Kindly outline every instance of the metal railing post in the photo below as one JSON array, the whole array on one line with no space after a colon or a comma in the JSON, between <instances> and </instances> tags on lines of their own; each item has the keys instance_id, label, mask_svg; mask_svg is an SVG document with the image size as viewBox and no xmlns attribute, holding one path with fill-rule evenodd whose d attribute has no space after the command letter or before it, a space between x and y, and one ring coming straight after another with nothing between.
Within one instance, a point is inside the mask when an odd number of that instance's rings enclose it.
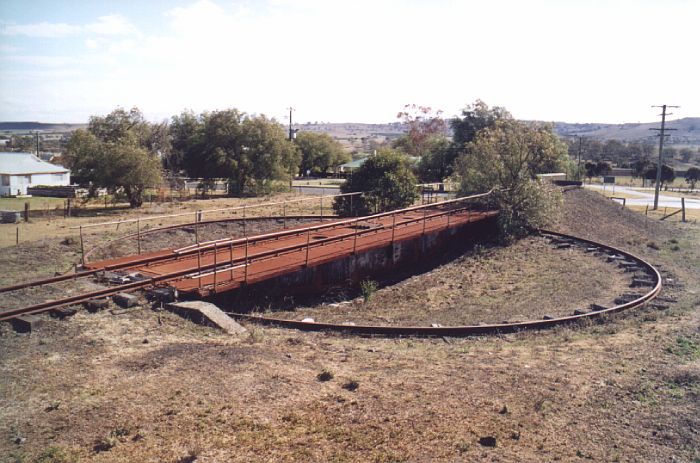
<instances>
[{"instance_id":1,"label":"metal railing post","mask_svg":"<svg viewBox=\"0 0 700 463\"><path fill-rule=\"evenodd\" d=\"M198 288L201 288L202 277L201 276L201 250L199 247L197 251L198 275Z\"/></svg>"},{"instance_id":2,"label":"metal railing post","mask_svg":"<svg viewBox=\"0 0 700 463\"><path fill-rule=\"evenodd\" d=\"M321 196L320 199L320 220L322 223L323 219L323 196Z\"/></svg>"},{"instance_id":3,"label":"metal railing post","mask_svg":"<svg viewBox=\"0 0 700 463\"><path fill-rule=\"evenodd\" d=\"M353 255L356 254L357 242L358 233L359 227L359 221L355 221L355 231L354 236L353 251Z\"/></svg>"},{"instance_id":4,"label":"metal railing post","mask_svg":"<svg viewBox=\"0 0 700 463\"><path fill-rule=\"evenodd\" d=\"M283 203L283 229L287 229L286 224L287 224L286 219L286 207L287 203L285 200Z\"/></svg>"},{"instance_id":5,"label":"metal railing post","mask_svg":"<svg viewBox=\"0 0 700 463\"><path fill-rule=\"evenodd\" d=\"M233 281L234 277L234 268L233 247L233 243L231 242L229 243L230 271L230 280Z\"/></svg>"},{"instance_id":6,"label":"metal railing post","mask_svg":"<svg viewBox=\"0 0 700 463\"><path fill-rule=\"evenodd\" d=\"M246 236L245 241L245 263L244 278L244 282L247 286L248 282L248 268L249 264L248 259L248 252L249 246L248 239Z\"/></svg>"},{"instance_id":7,"label":"metal railing post","mask_svg":"<svg viewBox=\"0 0 700 463\"><path fill-rule=\"evenodd\" d=\"M426 222L427 212L427 208L424 208L423 211L424 211L423 218L423 228L422 233L424 236L426 229Z\"/></svg>"},{"instance_id":8,"label":"metal railing post","mask_svg":"<svg viewBox=\"0 0 700 463\"><path fill-rule=\"evenodd\" d=\"M214 246L214 274L213 291L216 292L217 282L217 269L218 265L217 256L218 251L217 247L217 243L215 241Z\"/></svg>"},{"instance_id":9,"label":"metal railing post","mask_svg":"<svg viewBox=\"0 0 700 463\"><path fill-rule=\"evenodd\" d=\"M394 243L395 236L396 222L396 213L395 210L392 214L392 231L391 240L392 246Z\"/></svg>"},{"instance_id":10,"label":"metal railing post","mask_svg":"<svg viewBox=\"0 0 700 463\"><path fill-rule=\"evenodd\" d=\"M310 227L307 227L307 238L306 251L305 266L308 266L309 259L310 239Z\"/></svg>"}]
</instances>

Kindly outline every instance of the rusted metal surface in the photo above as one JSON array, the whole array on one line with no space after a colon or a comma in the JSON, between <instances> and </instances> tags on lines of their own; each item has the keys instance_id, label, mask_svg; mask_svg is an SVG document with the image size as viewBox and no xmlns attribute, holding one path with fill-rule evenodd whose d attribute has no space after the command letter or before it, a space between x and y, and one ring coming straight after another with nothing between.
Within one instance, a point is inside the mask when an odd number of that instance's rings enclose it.
<instances>
[{"instance_id":1,"label":"rusted metal surface","mask_svg":"<svg viewBox=\"0 0 700 463\"><path fill-rule=\"evenodd\" d=\"M261 281L294 271L303 266L315 266L358 252L383 246L395 240L410 239L426 232L440 230L486 219L495 216L497 211L471 211L469 201L486 197L489 193L365 217L339 220L244 238L217 240L175 250L167 250L86 264L86 272L57 277L0 288L0 292L10 291L91 276L107 271L122 270L141 273L145 279L100 290L42 303L19 309L0 310L0 320L6 320L22 314L33 314L102 297L146 287L167 284L185 292L192 292L202 295L233 289L242 285Z\"/></svg>"}]
</instances>

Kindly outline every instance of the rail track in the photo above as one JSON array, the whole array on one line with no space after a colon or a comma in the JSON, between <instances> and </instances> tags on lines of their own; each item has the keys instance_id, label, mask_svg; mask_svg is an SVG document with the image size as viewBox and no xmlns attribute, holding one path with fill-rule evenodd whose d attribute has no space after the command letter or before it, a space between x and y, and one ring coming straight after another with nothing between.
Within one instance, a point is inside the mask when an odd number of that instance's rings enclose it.
<instances>
[{"instance_id":1,"label":"rail track","mask_svg":"<svg viewBox=\"0 0 700 463\"><path fill-rule=\"evenodd\" d=\"M474 222L495 215L497 211L474 211L471 202L489 195L488 193L358 218L336 220L315 225L298 227L266 234L241 238L230 238L200 243L186 247L97 262L86 263L83 271L34 281L25 282L0 288L0 294L63 282L96 277L111 272L125 273L139 271L138 279L121 284L64 298L47 301L21 308L0 310L0 322L24 315L36 314L117 294L147 288L170 286L204 295L227 290L311 265L316 265L345 255L378 247L394 241L466 222Z\"/></svg>"},{"instance_id":2,"label":"rail track","mask_svg":"<svg viewBox=\"0 0 700 463\"><path fill-rule=\"evenodd\" d=\"M0 322L24 315L35 314L139 289L169 286L201 296L225 291L349 255L452 226L482 220L495 215L495 211L474 210L470 202L488 196L488 193L364 217L338 220L242 238L228 238L200 243L186 247L90 263L80 272L2 287L0 294L68 281L104 276L111 272L124 274L138 272L138 278L117 285L14 309L0 310ZM657 269L643 259L623 250L601 243L553 231L541 230L541 234L606 255L610 259L617 259L647 276L650 290L626 302L564 317L509 323L440 327L414 326L343 325L280 319L240 313L228 313L233 317L252 322L310 331L334 331L359 335L410 336L463 336L513 332L530 329L541 329L601 317L644 305L656 297L661 289L661 278Z\"/></svg>"},{"instance_id":3,"label":"rail track","mask_svg":"<svg viewBox=\"0 0 700 463\"><path fill-rule=\"evenodd\" d=\"M233 318L250 322L306 331L326 331L357 335L442 337L461 337L479 335L503 334L535 329L544 329L603 317L642 306L654 299L662 290L662 281L659 271L645 260L633 254L615 247L580 237L549 230L539 230L543 236L566 240L563 244L568 243L585 247L587 251L605 253L608 259L624 261L629 264L633 264L643 273L652 278L649 291L639 295L635 299L610 307L596 306L596 309L583 313L578 313L568 316L510 323L452 326L402 326L380 325L354 325L299 321L228 312Z\"/></svg>"}]
</instances>

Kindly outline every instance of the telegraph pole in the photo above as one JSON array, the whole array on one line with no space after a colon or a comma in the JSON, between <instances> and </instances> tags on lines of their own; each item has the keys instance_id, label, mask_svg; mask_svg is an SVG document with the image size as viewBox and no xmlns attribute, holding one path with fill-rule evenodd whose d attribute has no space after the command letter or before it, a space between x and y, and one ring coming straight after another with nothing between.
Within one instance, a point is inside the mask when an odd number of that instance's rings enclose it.
<instances>
[{"instance_id":1,"label":"telegraph pole","mask_svg":"<svg viewBox=\"0 0 700 463\"><path fill-rule=\"evenodd\" d=\"M663 149L664 139L666 135L665 130L677 130L675 129L666 129L665 126L666 115L672 115L672 113L666 113L667 108L679 108L679 106L663 105L659 106L651 106L654 107L658 107L662 108L662 120L660 129L653 128L649 130L655 130L660 131L659 135L659 158L657 166L657 170L655 190L653 211L658 209L658 202L661 179L663 160Z\"/></svg>"},{"instance_id":2,"label":"telegraph pole","mask_svg":"<svg viewBox=\"0 0 700 463\"><path fill-rule=\"evenodd\" d=\"M581 163L582 145L582 141L583 137L579 135L578 159L577 180L581 180Z\"/></svg>"},{"instance_id":3,"label":"telegraph pole","mask_svg":"<svg viewBox=\"0 0 700 463\"><path fill-rule=\"evenodd\" d=\"M296 137L296 131L292 127L292 113L294 110L294 108L290 106L288 109L289 111L289 141L292 142ZM293 159L290 158L290 191L292 191L294 175L293 172L294 167L293 164Z\"/></svg>"}]
</instances>

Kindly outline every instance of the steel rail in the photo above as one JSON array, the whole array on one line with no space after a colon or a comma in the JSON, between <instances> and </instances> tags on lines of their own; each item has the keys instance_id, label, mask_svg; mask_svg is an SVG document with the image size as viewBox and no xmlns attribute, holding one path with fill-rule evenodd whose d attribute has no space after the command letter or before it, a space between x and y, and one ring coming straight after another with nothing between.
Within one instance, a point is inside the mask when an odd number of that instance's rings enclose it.
<instances>
[{"instance_id":1,"label":"steel rail","mask_svg":"<svg viewBox=\"0 0 700 463\"><path fill-rule=\"evenodd\" d=\"M533 320L521 322L478 325L467 325L444 327L369 325L347 325L318 322L304 322L300 321L229 312L228 315L234 318L251 322L307 331L326 331L357 335L442 337L459 337L517 332L526 330L551 328L557 326L575 323L588 319L595 319L641 306L654 299L662 289L662 282L660 274L657 269L645 260L631 253L612 246L576 236L542 229L541 234L563 237L589 244L624 256L640 264L647 272L653 276L655 283L651 290L634 300L602 310L589 312L584 314L567 316L543 320Z\"/></svg>"}]
</instances>

